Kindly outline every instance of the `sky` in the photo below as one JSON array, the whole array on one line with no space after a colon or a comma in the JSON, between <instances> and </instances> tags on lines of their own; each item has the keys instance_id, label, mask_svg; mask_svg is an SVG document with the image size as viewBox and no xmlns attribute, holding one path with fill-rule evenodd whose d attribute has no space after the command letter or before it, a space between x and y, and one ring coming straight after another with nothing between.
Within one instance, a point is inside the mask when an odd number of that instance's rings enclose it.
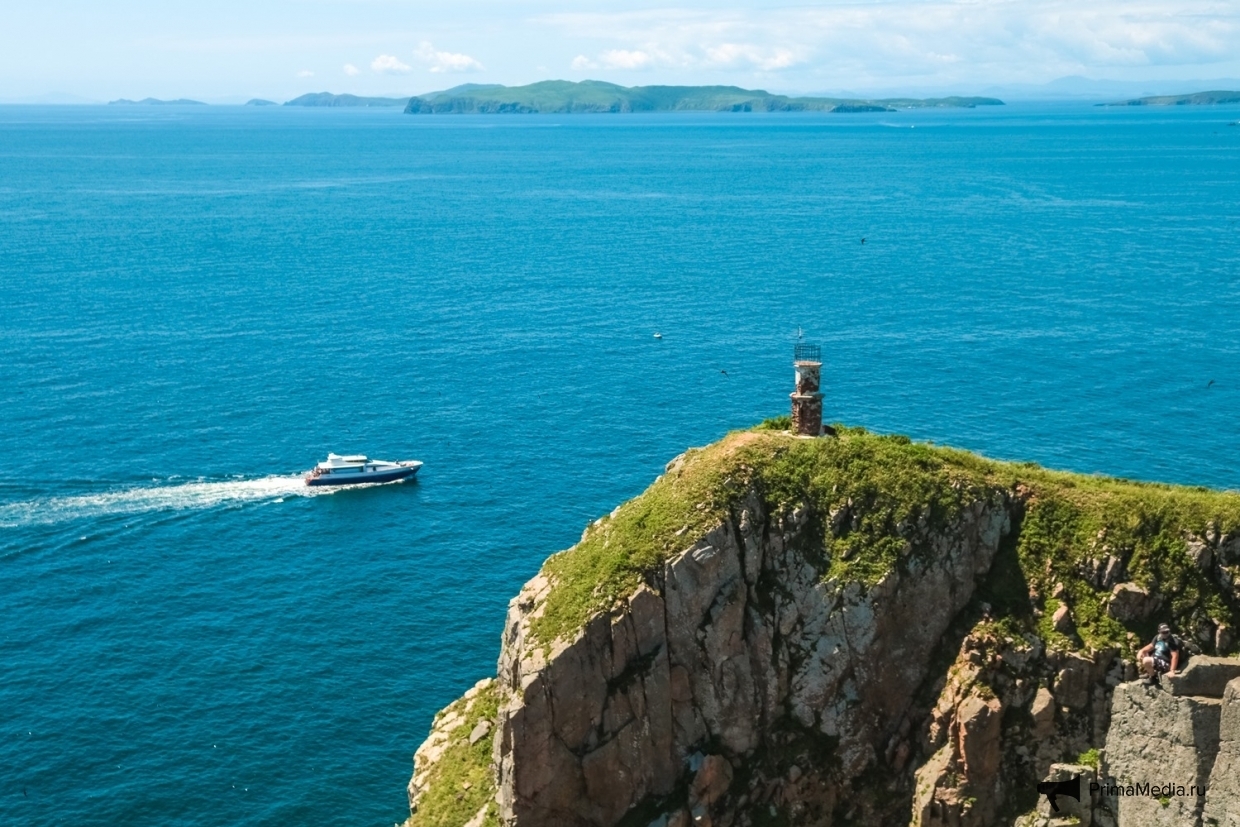
<instances>
[{"instance_id":1,"label":"sky","mask_svg":"<svg viewBox=\"0 0 1240 827\"><path fill-rule=\"evenodd\" d=\"M1240 0L904 0L792 4L754 0L655 4L634 0L216 0L212 2L39 0L11 0L0 7L0 100L108 100L121 97L193 98L210 102L240 102L255 96L280 101L314 90L371 95L411 95L471 82L515 85L546 79L600 79L625 85L718 83L793 93L856 91L980 93L989 88L1041 84L1071 76L1159 86L1159 92L1193 79L1240 78Z\"/></svg>"}]
</instances>

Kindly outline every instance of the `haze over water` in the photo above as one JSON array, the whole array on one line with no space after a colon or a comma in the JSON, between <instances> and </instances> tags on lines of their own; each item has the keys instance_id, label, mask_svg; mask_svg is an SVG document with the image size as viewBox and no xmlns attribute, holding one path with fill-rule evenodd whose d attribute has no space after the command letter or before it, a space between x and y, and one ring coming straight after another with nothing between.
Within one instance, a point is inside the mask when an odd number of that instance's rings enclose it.
<instances>
[{"instance_id":1,"label":"haze over water","mask_svg":"<svg viewBox=\"0 0 1240 827\"><path fill-rule=\"evenodd\" d=\"M823 346L827 418L1063 469L1240 489L1240 126L1240 108L1111 109L1031 106L853 115L404 116L394 111L0 107L0 710L0 823L40 825L385 825L403 818L410 759L436 711L494 668L506 603L548 554L573 544L585 524L642 490L676 453L787 410L797 329ZM417 483L311 494L297 476L331 450L426 461Z\"/></svg>"}]
</instances>

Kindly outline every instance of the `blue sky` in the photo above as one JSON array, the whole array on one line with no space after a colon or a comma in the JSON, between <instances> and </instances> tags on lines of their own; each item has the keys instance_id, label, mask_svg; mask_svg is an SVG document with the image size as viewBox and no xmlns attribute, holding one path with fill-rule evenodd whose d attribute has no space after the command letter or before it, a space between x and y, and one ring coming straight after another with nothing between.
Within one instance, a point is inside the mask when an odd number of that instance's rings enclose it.
<instances>
[{"instance_id":1,"label":"blue sky","mask_svg":"<svg viewBox=\"0 0 1240 827\"><path fill-rule=\"evenodd\" d=\"M45 0L6 3L0 13L0 99L14 100L58 93L103 100L119 97L191 97L214 102L256 97L284 100L308 91L410 94L471 82L525 83L548 78L603 79L627 85L724 83L789 92L838 91L977 91L1000 84L1040 84L1068 75L1129 81L1240 78L1240 1L1180 0L892 0L888 2L826 2L804 5L749 0L729 4L691 0L656 5L612 0L501 2L494 0L217 0L211 3Z\"/></svg>"}]
</instances>

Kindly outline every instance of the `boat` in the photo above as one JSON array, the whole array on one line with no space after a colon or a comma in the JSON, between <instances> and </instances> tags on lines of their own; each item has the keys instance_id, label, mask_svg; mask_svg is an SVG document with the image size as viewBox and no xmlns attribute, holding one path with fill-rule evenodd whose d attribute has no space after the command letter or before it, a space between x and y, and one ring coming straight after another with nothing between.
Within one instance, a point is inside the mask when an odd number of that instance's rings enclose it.
<instances>
[{"instance_id":1,"label":"boat","mask_svg":"<svg viewBox=\"0 0 1240 827\"><path fill-rule=\"evenodd\" d=\"M305 477L306 485L314 486L373 484L400 481L414 476L424 463L414 460L392 462L381 460L371 459L364 455L341 455L329 453L327 460L316 465Z\"/></svg>"}]
</instances>

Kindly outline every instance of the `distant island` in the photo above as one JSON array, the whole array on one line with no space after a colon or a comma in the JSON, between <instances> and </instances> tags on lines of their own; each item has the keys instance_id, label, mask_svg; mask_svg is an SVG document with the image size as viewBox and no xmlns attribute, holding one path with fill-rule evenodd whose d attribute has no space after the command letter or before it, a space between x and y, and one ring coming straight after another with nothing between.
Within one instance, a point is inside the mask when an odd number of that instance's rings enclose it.
<instances>
[{"instance_id":1,"label":"distant island","mask_svg":"<svg viewBox=\"0 0 1240 827\"><path fill-rule=\"evenodd\" d=\"M255 98L246 102L245 106L274 106L278 105L276 102L264 99Z\"/></svg>"},{"instance_id":2,"label":"distant island","mask_svg":"<svg viewBox=\"0 0 1240 827\"><path fill-rule=\"evenodd\" d=\"M405 106L408 98L367 97L356 96L351 94L334 94L326 92L307 94L286 102L283 106L322 107L394 107Z\"/></svg>"},{"instance_id":3,"label":"distant island","mask_svg":"<svg viewBox=\"0 0 1240 827\"><path fill-rule=\"evenodd\" d=\"M1096 104L1100 106L1162 106L1235 104L1240 102L1240 91L1207 91L1188 94L1176 95L1151 96L1110 103Z\"/></svg>"},{"instance_id":4,"label":"distant island","mask_svg":"<svg viewBox=\"0 0 1240 827\"><path fill-rule=\"evenodd\" d=\"M544 81L524 86L466 84L442 91L416 96L409 100L404 112L415 114L506 113L613 113L679 111L772 112L815 111L846 113L894 111L898 109L938 107L968 108L1004 104L1000 99L983 97L848 99L817 97L793 97L729 86L652 86L626 87L599 81Z\"/></svg>"},{"instance_id":5,"label":"distant island","mask_svg":"<svg viewBox=\"0 0 1240 827\"><path fill-rule=\"evenodd\" d=\"M109 105L207 105L200 101L186 99L164 100L152 98L148 97L137 101L126 99L118 99L109 102Z\"/></svg>"}]
</instances>

